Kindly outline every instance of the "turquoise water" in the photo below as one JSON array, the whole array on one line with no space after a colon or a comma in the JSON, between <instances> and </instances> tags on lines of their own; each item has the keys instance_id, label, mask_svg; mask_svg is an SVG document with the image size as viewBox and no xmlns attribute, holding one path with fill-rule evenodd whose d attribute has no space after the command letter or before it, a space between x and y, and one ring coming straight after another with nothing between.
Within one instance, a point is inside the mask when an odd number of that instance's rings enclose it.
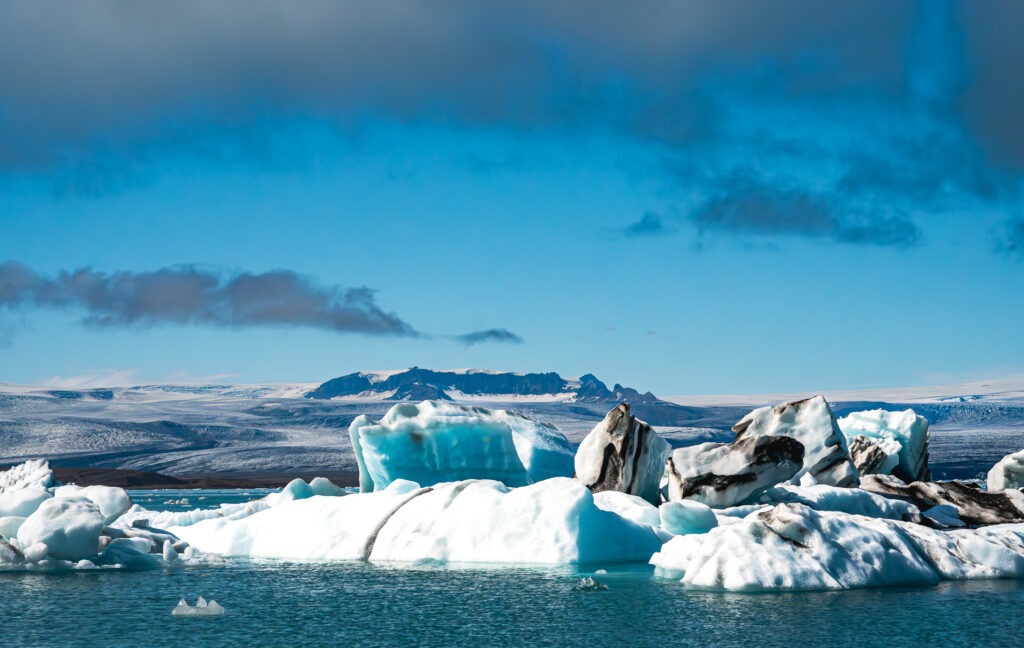
<instances>
[{"instance_id":1,"label":"turquoise water","mask_svg":"<svg viewBox=\"0 0 1024 648\"><path fill-rule=\"evenodd\" d=\"M1024 646L1024 581L947 582L937 587L864 590L832 593L766 594L723 594L688 590L675 581L658 579L644 566L595 576L609 589L593 593L573 590L580 577L594 573L570 568L542 569L403 569L356 563L322 565L232 561L222 567L201 566L154 572L0 573L0 647L170 647L199 648L229 646L424 646L586 646L590 648L698 646L862 647L961 646L1015 647ZM133 493L135 501L152 508L178 508L155 503L187 496L194 505L209 506L263 495L255 490L248 497L237 491L179 492ZM220 618L180 618L169 614L180 597L193 602L198 595L217 600L228 612Z\"/></svg>"},{"instance_id":2,"label":"turquoise water","mask_svg":"<svg viewBox=\"0 0 1024 648\"><path fill-rule=\"evenodd\" d=\"M831 593L738 595L689 591L675 582L656 579L645 572L598 576L610 589L591 593L573 591L579 575L574 570L402 570L358 564L314 565L237 563L223 568L195 568L164 572L31 574L0 574L2 643L5 648L37 646L53 647L362 646L585 646L589 647L744 646L870 646L992 646L1020 647L1024 634L1024 583L1008 581L957 583L922 589L886 589ZM216 599L228 612L214 618L173 618L170 613L180 596L193 601L197 595Z\"/></svg>"}]
</instances>

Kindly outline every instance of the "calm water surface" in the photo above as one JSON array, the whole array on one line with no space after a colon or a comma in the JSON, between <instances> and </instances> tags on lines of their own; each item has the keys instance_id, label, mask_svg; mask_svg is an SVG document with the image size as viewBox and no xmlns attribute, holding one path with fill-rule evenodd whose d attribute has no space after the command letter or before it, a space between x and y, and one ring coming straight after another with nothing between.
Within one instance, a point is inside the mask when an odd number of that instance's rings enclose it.
<instances>
[{"instance_id":1,"label":"calm water surface","mask_svg":"<svg viewBox=\"0 0 1024 648\"><path fill-rule=\"evenodd\" d=\"M322 565L233 561L222 567L192 567L166 571L46 574L0 573L0 647L82 647L363 646L586 646L590 648L698 646L867 647L952 646L1024 647L1024 581L989 581L943 584L937 587L864 590L834 593L764 594L723 594L686 590L677 582L655 578L647 568L619 569L596 577L610 589L591 593L573 591L579 577L593 573L569 568L465 569L424 568L404 569L355 563ZM198 596L215 599L228 610L221 618L175 618L169 613L181 596L192 602ZM211 505L239 497L211 492L191 505ZM164 492L152 494L154 500L172 499Z\"/></svg>"}]
</instances>

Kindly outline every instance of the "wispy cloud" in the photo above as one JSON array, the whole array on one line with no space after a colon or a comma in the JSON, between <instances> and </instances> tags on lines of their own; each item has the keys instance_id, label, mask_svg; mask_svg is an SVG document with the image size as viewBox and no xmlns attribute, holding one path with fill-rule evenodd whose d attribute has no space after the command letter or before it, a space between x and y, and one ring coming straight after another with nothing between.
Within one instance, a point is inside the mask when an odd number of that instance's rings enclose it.
<instances>
[{"instance_id":1,"label":"wispy cloud","mask_svg":"<svg viewBox=\"0 0 1024 648\"><path fill-rule=\"evenodd\" d=\"M472 346L478 344L489 342L495 342L517 344L523 343L523 339L518 335L506 329L500 328L493 328L485 330L476 331L452 337L457 341L467 346Z\"/></svg>"},{"instance_id":2,"label":"wispy cloud","mask_svg":"<svg viewBox=\"0 0 1024 648\"><path fill-rule=\"evenodd\" d=\"M671 233L673 230L665 224L660 215L652 212L646 212L639 221L630 224L623 229L622 235L628 238L635 238L659 236Z\"/></svg>"}]
</instances>

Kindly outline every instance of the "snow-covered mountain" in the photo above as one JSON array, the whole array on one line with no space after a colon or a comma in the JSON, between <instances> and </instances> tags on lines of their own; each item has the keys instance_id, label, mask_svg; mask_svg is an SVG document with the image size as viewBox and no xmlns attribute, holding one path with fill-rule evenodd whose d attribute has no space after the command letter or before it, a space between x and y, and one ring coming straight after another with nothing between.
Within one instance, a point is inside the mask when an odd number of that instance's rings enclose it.
<instances>
[{"instance_id":1,"label":"snow-covered mountain","mask_svg":"<svg viewBox=\"0 0 1024 648\"><path fill-rule=\"evenodd\" d=\"M56 466L137 469L181 475L233 472L343 472L356 470L347 426L360 413L379 418L399 399L441 398L498 409L510 409L557 427L577 444L617 401L628 401L634 414L653 425L674 446L732 439L731 426L754 407L809 396L814 392L790 395L680 398L673 403L617 385L610 390L592 375L570 380L551 373L517 374L473 370L443 371L414 369L392 372L361 372L322 383L151 385L83 389L0 384L0 466L40 457L51 459ZM837 416L864 409L914 409L929 420L932 432L931 463L937 478L977 476L1007 454L1024 448L1024 401L1013 384L973 385L962 387L825 394Z\"/></svg>"},{"instance_id":2,"label":"snow-covered mountain","mask_svg":"<svg viewBox=\"0 0 1024 648\"><path fill-rule=\"evenodd\" d=\"M472 369L439 371L413 367L403 371L363 371L328 380L306 394L307 398L319 399L388 400L476 400L499 401L510 400L544 402L591 403L622 402L651 405L669 405L649 392L641 394L637 390L617 384L611 389L591 373L578 378L564 378L555 372L539 373L519 373Z\"/></svg>"}]
</instances>

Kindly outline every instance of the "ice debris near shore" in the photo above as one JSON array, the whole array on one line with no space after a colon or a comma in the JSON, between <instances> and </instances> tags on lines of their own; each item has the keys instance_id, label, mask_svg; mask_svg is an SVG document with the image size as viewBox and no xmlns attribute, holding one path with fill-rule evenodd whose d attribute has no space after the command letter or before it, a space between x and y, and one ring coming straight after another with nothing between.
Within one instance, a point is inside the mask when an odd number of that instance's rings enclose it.
<instances>
[{"instance_id":1,"label":"ice debris near shore","mask_svg":"<svg viewBox=\"0 0 1024 648\"><path fill-rule=\"evenodd\" d=\"M33 460L0 473L0 482L4 485L0 495L0 571L22 570L103 569L153 569L176 562L201 562L210 560L173 535L142 523L133 523L123 517L133 507L130 498L124 489L102 486L55 485L47 461Z\"/></svg>"},{"instance_id":2,"label":"ice debris near shore","mask_svg":"<svg viewBox=\"0 0 1024 648\"><path fill-rule=\"evenodd\" d=\"M905 482L928 481L931 477L928 465L928 420L909 409L899 412L876 409L851 413L836 422L850 443L855 462L861 474L892 474ZM882 454L886 456L884 460L879 461ZM856 452L852 445L857 442ZM896 460L888 459L895 454Z\"/></svg>"},{"instance_id":3,"label":"ice debris near shore","mask_svg":"<svg viewBox=\"0 0 1024 648\"><path fill-rule=\"evenodd\" d=\"M1024 488L1024 450L1008 455L999 461L987 474L987 489L993 492Z\"/></svg>"},{"instance_id":4,"label":"ice debris near shore","mask_svg":"<svg viewBox=\"0 0 1024 648\"><path fill-rule=\"evenodd\" d=\"M574 457L575 476L594 493L605 491L616 491L638 496L654 504L660 502L660 482L670 447L649 425L630 414L629 405L624 403L616 406L606 416L582 441Z\"/></svg>"},{"instance_id":5,"label":"ice debris near shore","mask_svg":"<svg viewBox=\"0 0 1024 648\"><path fill-rule=\"evenodd\" d=\"M208 602L202 597L198 597L195 606L190 606L184 598L180 599L177 605L172 611L172 616L198 617L217 616L225 614L225 609L214 600Z\"/></svg>"},{"instance_id":6,"label":"ice debris near shore","mask_svg":"<svg viewBox=\"0 0 1024 648\"><path fill-rule=\"evenodd\" d=\"M365 492L383 489L397 479L411 480L425 486L463 479L495 479L509 486L522 486L549 478L573 475L573 450L566 437L553 426L538 422L514 412L459 405L440 401L425 401L418 403L401 403L391 408L381 420L375 423L363 414L351 423L349 431L359 470L360 489Z\"/></svg>"},{"instance_id":7,"label":"ice debris near shore","mask_svg":"<svg viewBox=\"0 0 1024 648\"><path fill-rule=\"evenodd\" d=\"M732 428L736 435L736 441L755 436L787 436L801 443L804 448L803 466L794 476L795 481L807 474L816 483L845 487L858 485L858 472L851 459L844 436L826 400L820 395L808 399L759 408L749 413Z\"/></svg>"}]
</instances>

